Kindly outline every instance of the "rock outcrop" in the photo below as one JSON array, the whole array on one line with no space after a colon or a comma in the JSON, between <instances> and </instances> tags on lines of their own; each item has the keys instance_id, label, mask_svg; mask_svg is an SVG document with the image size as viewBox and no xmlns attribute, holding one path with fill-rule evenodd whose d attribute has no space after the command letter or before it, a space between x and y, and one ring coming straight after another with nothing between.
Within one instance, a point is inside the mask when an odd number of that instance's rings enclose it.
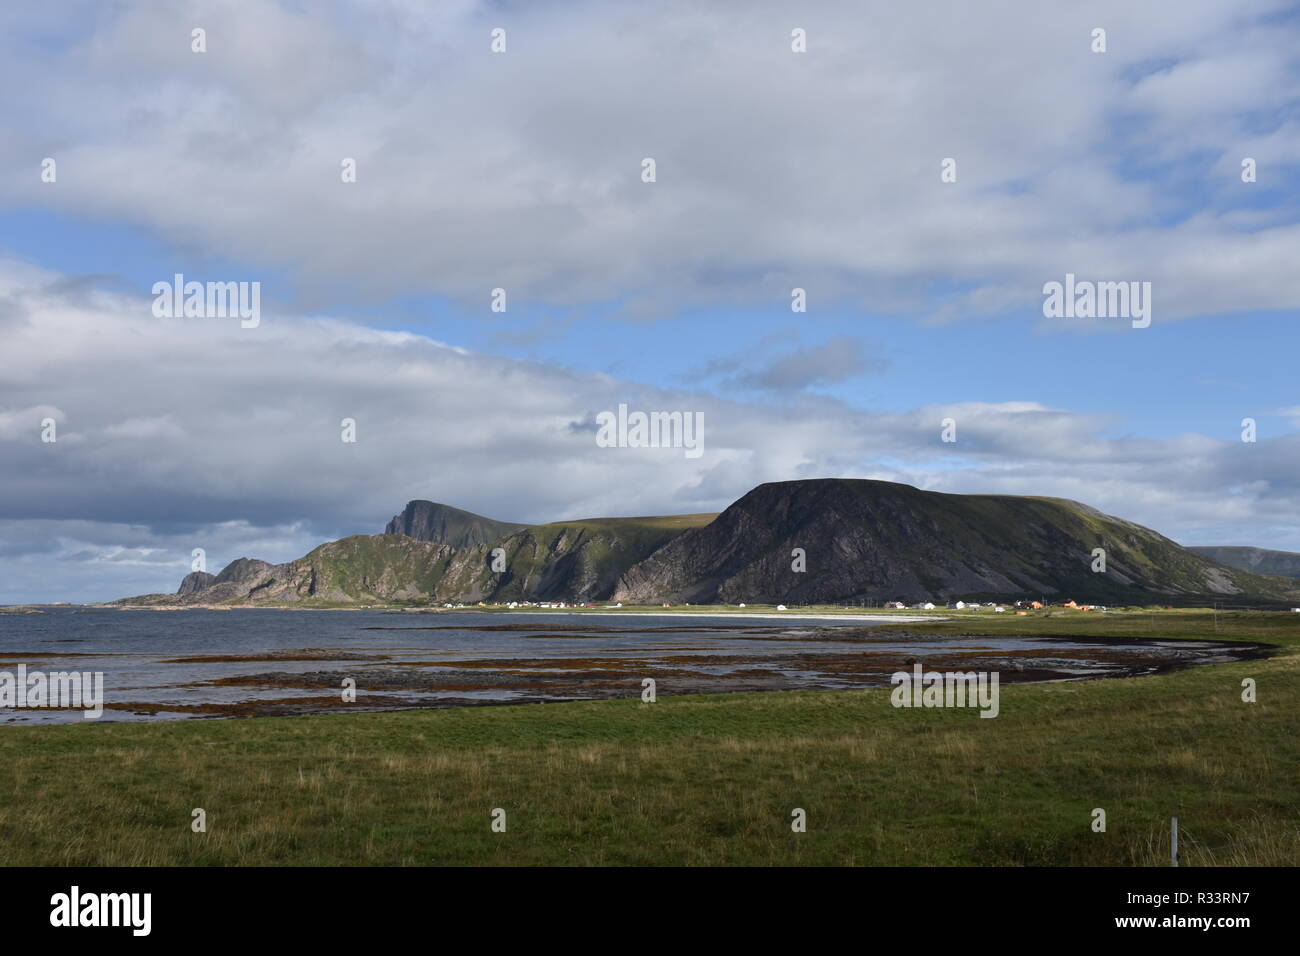
<instances>
[{"instance_id":1,"label":"rock outcrop","mask_svg":"<svg viewBox=\"0 0 1300 956\"><path fill-rule=\"evenodd\" d=\"M182 581L176 594L182 596L198 592L210 586L216 580L216 576L207 572L195 571L187 575Z\"/></svg>"},{"instance_id":2,"label":"rock outcrop","mask_svg":"<svg viewBox=\"0 0 1300 956\"><path fill-rule=\"evenodd\" d=\"M117 602L154 605L415 603L537 601L656 603L827 603L868 601L1068 599L1100 604L1207 603L1212 599L1296 601L1300 583L1221 564L1144 527L1065 499L993 495L952 495L879 480L822 479L763 484L718 514L577 520L527 527L497 521L428 502L412 501L384 535L357 535L322 545L296 561L275 565L249 558L234 560L217 575L189 574L175 595L149 595Z\"/></svg>"},{"instance_id":3,"label":"rock outcrop","mask_svg":"<svg viewBox=\"0 0 1300 956\"><path fill-rule=\"evenodd\" d=\"M1139 603L1210 596L1283 596L1287 582L1232 570L1202 557L1149 529L1069 500L1037 497L943 494L883 481L828 479L764 484L745 495L705 527L687 531L629 570L621 579L612 597L632 604L658 601L824 603L861 600L1068 598L1103 604ZM1105 552L1105 571L1093 571L1097 548Z\"/></svg>"},{"instance_id":4,"label":"rock outcrop","mask_svg":"<svg viewBox=\"0 0 1300 956\"><path fill-rule=\"evenodd\" d=\"M486 544L528 527L524 524L498 521L442 504L424 500L411 500L405 507L401 514L394 516L385 528L385 534L400 534L422 541L444 544L457 549Z\"/></svg>"},{"instance_id":5,"label":"rock outcrop","mask_svg":"<svg viewBox=\"0 0 1300 956\"><path fill-rule=\"evenodd\" d=\"M1243 546L1193 546L1187 549L1226 566L1255 573L1294 578L1300 578L1300 553Z\"/></svg>"}]
</instances>

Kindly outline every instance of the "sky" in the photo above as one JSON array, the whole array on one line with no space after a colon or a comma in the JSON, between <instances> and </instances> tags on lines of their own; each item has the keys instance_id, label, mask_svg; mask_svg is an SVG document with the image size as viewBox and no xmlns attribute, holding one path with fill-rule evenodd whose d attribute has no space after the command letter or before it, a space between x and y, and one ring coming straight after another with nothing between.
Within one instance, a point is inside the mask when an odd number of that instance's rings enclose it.
<instances>
[{"instance_id":1,"label":"sky","mask_svg":"<svg viewBox=\"0 0 1300 956\"><path fill-rule=\"evenodd\" d=\"M929 0L924 3L493 2L62 1L0 7L0 602L93 601L175 589L201 547L211 572L242 555L284 562L340 535L379 532L410 498L429 498L511 522L720 510L760 482L835 476L899 481L942 492L1059 495L1151 527L1183 544L1238 544L1300 551L1300 397L1295 386L1300 295L1300 6L1269 0L1181 0L1176 18L1162 1ZM619 407L703 414L704 450L600 447L595 418ZM1045 315L1044 286L1070 274L1082 281L1150 283L1151 322ZM261 319L156 316L152 287L179 274L192 281L259 283Z\"/></svg>"}]
</instances>

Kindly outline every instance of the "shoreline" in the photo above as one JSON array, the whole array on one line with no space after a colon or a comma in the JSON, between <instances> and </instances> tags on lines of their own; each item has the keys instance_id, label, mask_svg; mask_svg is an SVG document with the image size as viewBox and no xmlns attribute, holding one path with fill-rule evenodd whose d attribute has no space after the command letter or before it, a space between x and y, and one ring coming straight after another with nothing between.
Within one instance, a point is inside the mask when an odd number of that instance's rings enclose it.
<instances>
[{"instance_id":1,"label":"shoreline","mask_svg":"<svg viewBox=\"0 0 1300 956\"><path fill-rule=\"evenodd\" d=\"M791 620L841 620L859 622L874 622L878 623L899 621L920 622L935 622L948 620L948 617L927 617L875 614L857 614L851 613L839 614L820 612L801 614L794 612L775 612L719 611L669 612L624 610L585 609L572 612L564 610L518 610L498 612L508 614L524 614L546 616L562 616L574 613L584 615L596 614L602 616L685 618L714 617Z\"/></svg>"},{"instance_id":2,"label":"shoreline","mask_svg":"<svg viewBox=\"0 0 1300 956\"><path fill-rule=\"evenodd\" d=\"M737 610L733 607L715 612L702 605L699 610L683 611L589 608L549 609L488 607L436 608L371 605L362 606L235 605L62 605L79 609L126 611L176 611L199 610L223 611L242 610L291 611L374 611L386 613L432 615L473 613L478 614L546 616L605 616L683 618L713 617L762 619L837 620L857 622L882 623L902 621L924 623L951 620L951 615L936 616L928 615L816 611L805 613L791 610L782 612ZM53 605L33 605L29 607L49 607Z\"/></svg>"}]
</instances>

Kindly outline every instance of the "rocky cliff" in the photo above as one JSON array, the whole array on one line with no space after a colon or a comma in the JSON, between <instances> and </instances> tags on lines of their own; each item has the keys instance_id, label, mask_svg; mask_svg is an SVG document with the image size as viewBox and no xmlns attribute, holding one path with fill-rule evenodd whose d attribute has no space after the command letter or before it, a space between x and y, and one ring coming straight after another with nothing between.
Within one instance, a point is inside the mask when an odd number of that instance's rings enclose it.
<instances>
[{"instance_id":1,"label":"rocky cliff","mask_svg":"<svg viewBox=\"0 0 1300 956\"><path fill-rule=\"evenodd\" d=\"M200 571L196 571L186 575L175 594L182 596L203 590L215 582L215 575Z\"/></svg>"},{"instance_id":2,"label":"rocky cliff","mask_svg":"<svg viewBox=\"0 0 1300 956\"><path fill-rule=\"evenodd\" d=\"M882 481L826 479L763 484L720 513L658 517L590 519L523 527L424 502L412 502L391 524L437 540L400 533L355 536L322 545L298 560L279 565L242 557L216 575L189 574L175 595L148 595L119 602L138 604L305 604L489 602L553 600L640 603L826 603L895 600L1068 598L1100 604L1207 603L1212 600L1297 601L1300 583L1222 564L1141 526L1062 498L944 494ZM1105 570L1093 570L1097 548L1105 553Z\"/></svg>"},{"instance_id":3,"label":"rocky cliff","mask_svg":"<svg viewBox=\"0 0 1300 956\"><path fill-rule=\"evenodd\" d=\"M524 524L498 521L446 505L425 500L411 500L405 507L402 513L393 517L385 528L385 534L400 534L422 541L444 544L454 548L467 548L492 542L528 527Z\"/></svg>"},{"instance_id":4,"label":"rocky cliff","mask_svg":"<svg viewBox=\"0 0 1300 956\"><path fill-rule=\"evenodd\" d=\"M1300 578L1300 553L1241 546L1191 546L1189 550L1218 563L1234 568L1260 574L1281 576L1291 578Z\"/></svg>"},{"instance_id":5,"label":"rocky cliff","mask_svg":"<svg viewBox=\"0 0 1300 956\"><path fill-rule=\"evenodd\" d=\"M742 497L707 526L683 533L627 572L615 588L614 599L639 603L659 601L804 603L965 598L1059 597L1113 604L1249 594L1281 598L1287 582L1230 569L1194 553L1151 530L1070 500L1032 497L942 494L882 481L829 479L764 484ZM1105 572L1092 571L1096 548L1105 550ZM800 567L796 549L803 550L803 571Z\"/></svg>"}]
</instances>

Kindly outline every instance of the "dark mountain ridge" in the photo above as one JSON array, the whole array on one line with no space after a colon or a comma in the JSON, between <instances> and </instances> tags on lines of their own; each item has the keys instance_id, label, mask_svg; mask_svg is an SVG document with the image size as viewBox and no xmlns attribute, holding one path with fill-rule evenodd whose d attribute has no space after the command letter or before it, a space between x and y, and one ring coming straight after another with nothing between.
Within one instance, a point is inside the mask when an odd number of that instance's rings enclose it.
<instances>
[{"instance_id":1,"label":"dark mountain ridge","mask_svg":"<svg viewBox=\"0 0 1300 956\"><path fill-rule=\"evenodd\" d=\"M411 500L405 507L402 513L393 517L385 528L385 534L401 534L422 541L444 544L454 548L465 548L489 543L530 526L524 524L500 521L488 518L443 504L424 500Z\"/></svg>"},{"instance_id":2,"label":"dark mountain ridge","mask_svg":"<svg viewBox=\"0 0 1300 956\"><path fill-rule=\"evenodd\" d=\"M1293 578L1300 578L1300 553L1243 546L1190 546L1188 550L1227 566L1260 574L1272 575Z\"/></svg>"},{"instance_id":3,"label":"dark mountain ridge","mask_svg":"<svg viewBox=\"0 0 1300 956\"><path fill-rule=\"evenodd\" d=\"M817 479L763 484L718 514L578 520L533 526L502 522L430 502L412 501L382 535L359 535L322 545L302 558L279 566L241 557L209 582L191 573L175 595L149 595L117 602L155 604L431 603L537 601L656 603L819 603L940 600L1072 599L1100 604L1205 603L1218 600L1295 602L1300 583L1220 564L1145 527L1066 499L997 495L960 495L926 491L908 485L860 479ZM1105 569L1093 571L1097 548L1105 552Z\"/></svg>"},{"instance_id":4,"label":"dark mountain ridge","mask_svg":"<svg viewBox=\"0 0 1300 956\"><path fill-rule=\"evenodd\" d=\"M1279 597L1287 590L1285 582L1226 568L1195 554L1147 528L1066 499L993 495L959 495L925 491L904 484L856 479L823 479L763 484L742 497L707 526L685 532L623 575L613 599L635 603L656 599L702 603L770 602L797 603L968 598L1057 597L1112 604L1249 594ZM1105 550L1105 571L1092 571L1096 548ZM793 571L795 548L804 549L805 571Z\"/></svg>"}]
</instances>

